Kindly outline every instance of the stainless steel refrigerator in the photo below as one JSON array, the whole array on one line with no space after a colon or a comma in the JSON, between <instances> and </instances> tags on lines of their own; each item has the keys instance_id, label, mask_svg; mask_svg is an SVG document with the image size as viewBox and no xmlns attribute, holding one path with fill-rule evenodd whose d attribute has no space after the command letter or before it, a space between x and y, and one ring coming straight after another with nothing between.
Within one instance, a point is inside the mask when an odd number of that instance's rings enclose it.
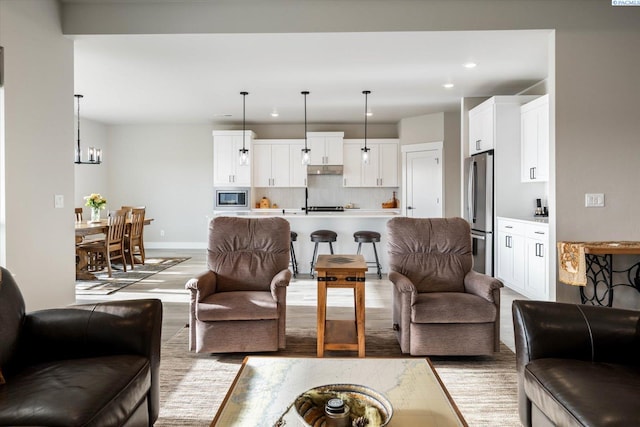
<instances>
[{"instance_id":1,"label":"stainless steel refrigerator","mask_svg":"<svg viewBox=\"0 0 640 427\"><path fill-rule=\"evenodd\" d=\"M494 230L494 176L493 172L494 160L494 154L492 150L477 154L465 159L465 218L469 223L471 227L473 258L473 270L493 276L494 264L493 234Z\"/></svg>"}]
</instances>

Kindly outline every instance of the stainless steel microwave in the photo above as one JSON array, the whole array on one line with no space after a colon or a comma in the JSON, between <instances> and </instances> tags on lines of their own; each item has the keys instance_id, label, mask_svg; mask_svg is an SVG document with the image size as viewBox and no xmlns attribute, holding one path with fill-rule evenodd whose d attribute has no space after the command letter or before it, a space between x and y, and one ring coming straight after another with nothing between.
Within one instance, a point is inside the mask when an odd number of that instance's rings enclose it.
<instances>
[{"instance_id":1,"label":"stainless steel microwave","mask_svg":"<svg viewBox=\"0 0 640 427\"><path fill-rule=\"evenodd\" d=\"M250 187L225 187L223 188L215 188L214 207L214 211L233 211L250 210Z\"/></svg>"}]
</instances>

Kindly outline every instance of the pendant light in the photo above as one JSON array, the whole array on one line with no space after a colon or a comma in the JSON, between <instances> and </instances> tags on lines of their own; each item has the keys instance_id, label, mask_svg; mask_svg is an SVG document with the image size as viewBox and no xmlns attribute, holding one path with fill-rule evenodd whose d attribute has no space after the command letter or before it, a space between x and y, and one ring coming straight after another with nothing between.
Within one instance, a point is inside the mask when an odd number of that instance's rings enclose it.
<instances>
[{"instance_id":1,"label":"pendant light","mask_svg":"<svg viewBox=\"0 0 640 427\"><path fill-rule=\"evenodd\" d=\"M304 149L301 150L302 156L302 165L310 165L310 150L307 146L307 116L306 97L311 92L307 91L302 91L301 94L304 95L304 130L305 144Z\"/></svg>"},{"instance_id":2,"label":"pendant light","mask_svg":"<svg viewBox=\"0 0 640 427\"><path fill-rule=\"evenodd\" d=\"M74 164L101 164L102 153L100 148L96 148L92 146L88 148L88 161L84 162L82 160L82 155L80 143L80 100L84 95L76 94L74 95L77 100L77 143Z\"/></svg>"},{"instance_id":3,"label":"pendant light","mask_svg":"<svg viewBox=\"0 0 640 427\"><path fill-rule=\"evenodd\" d=\"M364 146L365 147L361 148L362 154L362 160L363 164L369 164L369 153L371 149L367 147L367 134L368 100L368 95L372 92L367 90L366 90L362 92L365 96L365 104L364 137Z\"/></svg>"},{"instance_id":4,"label":"pendant light","mask_svg":"<svg viewBox=\"0 0 640 427\"><path fill-rule=\"evenodd\" d=\"M244 91L239 93L243 96L243 127L242 140L243 142L242 149L239 150L239 164L244 166L248 165L249 161L249 150L245 148L245 140L246 136L245 123L246 118L245 109L245 105L246 95L248 95L248 92Z\"/></svg>"}]
</instances>

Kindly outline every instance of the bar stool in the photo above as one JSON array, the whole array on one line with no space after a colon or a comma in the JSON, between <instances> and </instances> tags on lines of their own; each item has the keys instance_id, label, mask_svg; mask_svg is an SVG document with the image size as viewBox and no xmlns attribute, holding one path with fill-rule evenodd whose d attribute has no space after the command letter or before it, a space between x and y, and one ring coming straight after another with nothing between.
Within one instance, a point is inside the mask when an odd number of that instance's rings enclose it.
<instances>
[{"instance_id":1,"label":"bar stool","mask_svg":"<svg viewBox=\"0 0 640 427\"><path fill-rule=\"evenodd\" d=\"M314 276L314 267L317 260L317 256L318 246L319 243L329 243L330 253L334 254L332 242L336 242L337 238L337 233L333 231L329 230L315 230L310 235L311 242L315 242L314 250L311 263L311 269L310 274L312 279Z\"/></svg>"},{"instance_id":2,"label":"bar stool","mask_svg":"<svg viewBox=\"0 0 640 427\"><path fill-rule=\"evenodd\" d=\"M293 275L294 279L297 276L298 272L298 265L296 255L294 249L293 242L298 240L297 239L297 232L291 231L290 234L290 253L291 263L293 271Z\"/></svg>"},{"instance_id":3,"label":"bar stool","mask_svg":"<svg viewBox=\"0 0 640 427\"><path fill-rule=\"evenodd\" d=\"M367 262L367 264L373 264L377 269L377 274L380 279L382 278L381 269L381 265L379 260L375 243L380 241L381 234L377 232L361 230L354 233L354 241L358 243L357 254L361 254L361 249L362 243L372 243L375 257L375 262Z\"/></svg>"}]
</instances>

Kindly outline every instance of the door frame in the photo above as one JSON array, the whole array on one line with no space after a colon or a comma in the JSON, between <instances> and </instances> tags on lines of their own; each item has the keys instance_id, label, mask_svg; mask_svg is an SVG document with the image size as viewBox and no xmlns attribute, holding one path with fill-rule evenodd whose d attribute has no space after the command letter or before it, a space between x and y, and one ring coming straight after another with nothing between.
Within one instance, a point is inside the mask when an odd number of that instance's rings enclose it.
<instances>
[{"instance_id":1,"label":"door frame","mask_svg":"<svg viewBox=\"0 0 640 427\"><path fill-rule=\"evenodd\" d=\"M407 153L426 151L436 151L441 163L441 191L442 199L440 204L441 208L440 217L444 217L445 197L445 183L444 162L443 141L437 141L437 142L406 144L401 146L402 169L401 210L402 215L407 216L407 207L406 203L407 199Z\"/></svg>"}]
</instances>

